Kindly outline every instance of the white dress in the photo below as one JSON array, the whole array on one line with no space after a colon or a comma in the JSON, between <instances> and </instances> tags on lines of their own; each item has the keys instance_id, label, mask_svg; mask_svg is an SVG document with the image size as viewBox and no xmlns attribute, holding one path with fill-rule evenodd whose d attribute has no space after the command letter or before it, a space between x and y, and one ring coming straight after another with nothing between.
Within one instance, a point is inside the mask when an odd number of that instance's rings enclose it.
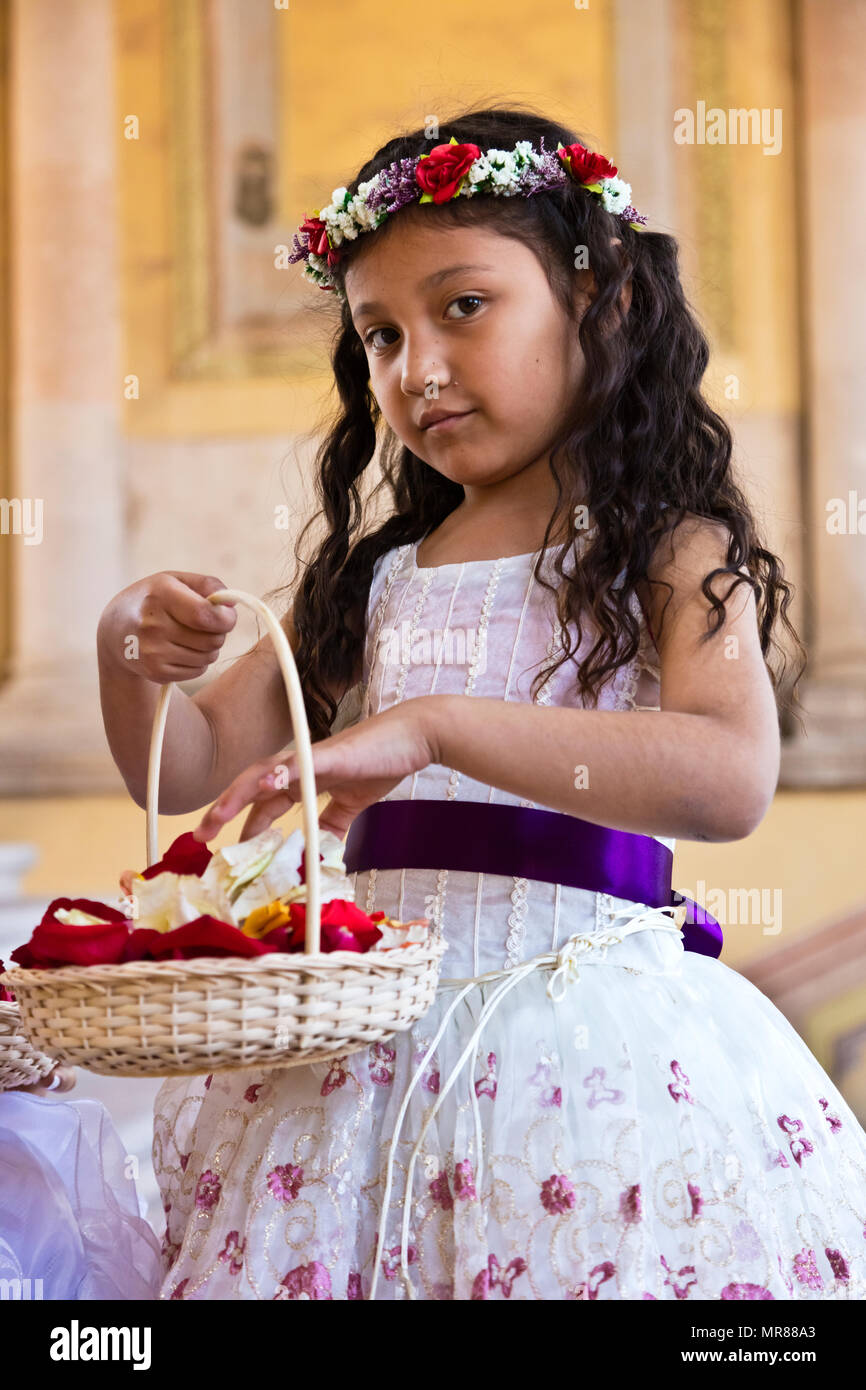
<instances>
[{"instance_id":1,"label":"white dress","mask_svg":"<svg viewBox=\"0 0 866 1390\"><path fill-rule=\"evenodd\" d=\"M334 1062L166 1080L155 1101L154 1163L166 1213L164 1298L227 1299L862 1299L866 1285L866 1135L845 1100L782 1013L747 979L716 959L685 950L669 916L606 894L546 882L461 871L408 869L353 874L356 903L403 919L437 916L447 941L442 980L503 971L498 981L442 988L431 1011L410 1031ZM537 553L418 569L412 544L379 558L370 589L360 717L434 691L529 702L533 675L555 652L554 596L532 575ZM599 710L658 709L659 673L641 607L632 599L642 636L640 652L601 689ZM537 806L437 764L400 782L388 799L429 798ZM574 979L561 970L553 994L551 969L509 978L535 957L560 949L577 932L594 937ZM537 695L538 703L575 706L575 667L567 660ZM605 950L593 944L613 928L623 937ZM403 1201L411 1167L411 1202Z\"/></svg>"}]
</instances>

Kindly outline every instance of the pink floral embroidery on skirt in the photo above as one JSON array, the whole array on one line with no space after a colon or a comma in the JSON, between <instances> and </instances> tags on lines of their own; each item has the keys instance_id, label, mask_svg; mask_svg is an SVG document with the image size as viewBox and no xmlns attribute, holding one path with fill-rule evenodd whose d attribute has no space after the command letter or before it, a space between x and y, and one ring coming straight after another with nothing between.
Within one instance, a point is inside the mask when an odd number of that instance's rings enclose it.
<instances>
[{"instance_id":1,"label":"pink floral embroidery on skirt","mask_svg":"<svg viewBox=\"0 0 866 1390\"><path fill-rule=\"evenodd\" d=\"M201 1174L197 1184L195 1198L195 1205L201 1209L209 1211L216 1205L219 1199L221 1190L221 1178L209 1168Z\"/></svg>"},{"instance_id":2,"label":"pink floral embroidery on skirt","mask_svg":"<svg viewBox=\"0 0 866 1390\"><path fill-rule=\"evenodd\" d=\"M284 1202L290 1202L296 1199L303 1185L304 1169L286 1164L277 1166L267 1174L268 1191L276 1198Z\"/></svg>"}]
</instances>

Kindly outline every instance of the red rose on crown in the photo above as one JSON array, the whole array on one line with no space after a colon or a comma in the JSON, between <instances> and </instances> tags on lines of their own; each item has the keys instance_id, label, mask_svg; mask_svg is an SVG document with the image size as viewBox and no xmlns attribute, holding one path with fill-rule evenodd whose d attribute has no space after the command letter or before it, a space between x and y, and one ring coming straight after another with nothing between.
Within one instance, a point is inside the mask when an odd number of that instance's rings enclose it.
<instances>
[{"instance_id":1,"label":"red rose on crown","mask_svg":"<svg viewBox=\"0 0 866 1390\"><path fill-rule=\"evenodd\" d=\"M307 242L308 250L320 257L326 258L329 266L336 264L340 259L342 253L337 249L331 248L328 237L327 227L324 221L317 217L307 217L301 225L300 231L307 233Z\"/></svg>"},{"instance_id":2,"label":"red rose on crown","mask_svg":"<svg viewBox=\"0 0 866 1390\"><path fill-rule=\"evenodd\" d=\"M455 196L470 167L481 154L480 148L474 144L458 144L452 136L452 142L434 147L428 155L422 155L416 168L416 179L424 194L430 196L435 204L441 204Z\"/></svg>"},{"instance_id":3,"label":"red rose on crown","mask_svg":"<svg viewBox=\"0 0 866 1390\"><path fill-rule=\"evenodd\" d=\"M582 184L597 182L601 178L616 177L618 169L603 156L589 150L581 144L577 143L561 147L557 151L561 159L577 181Z\"/></svg>"}]
</instances>

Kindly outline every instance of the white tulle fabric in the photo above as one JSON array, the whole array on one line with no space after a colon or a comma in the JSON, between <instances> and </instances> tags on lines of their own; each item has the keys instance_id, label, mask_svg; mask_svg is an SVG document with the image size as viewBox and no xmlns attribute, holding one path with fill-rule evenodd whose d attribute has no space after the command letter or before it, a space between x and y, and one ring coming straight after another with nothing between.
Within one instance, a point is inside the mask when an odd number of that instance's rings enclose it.
<instances>
[{"instance_id":1,"label":"white tulle fabric","mask_svg":"<svg viewBox=\"0 0 866 1390\"><path fill-rule=\"evenodd\" d=\"M155 1102L154 1163L166 1213L163 1299L860 1299L866 1290L866 1135L846 1102L784 1016L751 984L720 961L685 951L670 915L619 898L527 879L444 870L367 871L353 876L357 903L402 918L437 917L448 942L436 1004L411 1031L332 1063L166 1080ZM422 694L444 692L528 701L533 675L557 653L554 596L533 574L538 554L419 569L414 546L402 546L379 558L371 585L363 683L344 700L335 729ZM659 709L659 672L640 606L634 599L641 649L604 687L597 707L613 711ZM444 767L432 765L394 788L392 799L429 798L534 805ZM537 703L575 706L574 665L567 661L535 695ZM550 552L542 556L543 573L555 584Z\"/></svg>"},{"instance_id":2,"label":"white tulle fabric","mask_svg":"<svg viewBox=\"0 0 866 1390\"><path fill-rule=\"evenodd\" d=\"M106 1108L98 1100L65 1101L10 1091L0 1093L0 1279L14 1282L6 1296L14 1298L88 1300L149 1299L157 1298L163 1274L159 1240L140 1213L134 1176L128 1169L129 1158Z\"/></svg>"}]
</instances>

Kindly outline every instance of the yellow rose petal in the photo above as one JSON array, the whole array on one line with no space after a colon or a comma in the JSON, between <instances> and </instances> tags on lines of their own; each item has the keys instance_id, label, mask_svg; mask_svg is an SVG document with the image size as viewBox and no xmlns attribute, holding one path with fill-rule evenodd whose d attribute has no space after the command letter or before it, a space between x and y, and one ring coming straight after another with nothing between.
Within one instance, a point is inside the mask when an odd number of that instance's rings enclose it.
<instances>
[{"instance_id":1,"label":"yellow rose petal","mask_svg":"<svg viewBox=\"0 0 866 1390\"><path fill-rule=\"evenodd\" d=\"M259 907L250 912L245 919L241 929L242 933L259 940L272 929L281 925L288 925L291 919L289 913L278 899Z\"/></svg>"}]
</instances>

